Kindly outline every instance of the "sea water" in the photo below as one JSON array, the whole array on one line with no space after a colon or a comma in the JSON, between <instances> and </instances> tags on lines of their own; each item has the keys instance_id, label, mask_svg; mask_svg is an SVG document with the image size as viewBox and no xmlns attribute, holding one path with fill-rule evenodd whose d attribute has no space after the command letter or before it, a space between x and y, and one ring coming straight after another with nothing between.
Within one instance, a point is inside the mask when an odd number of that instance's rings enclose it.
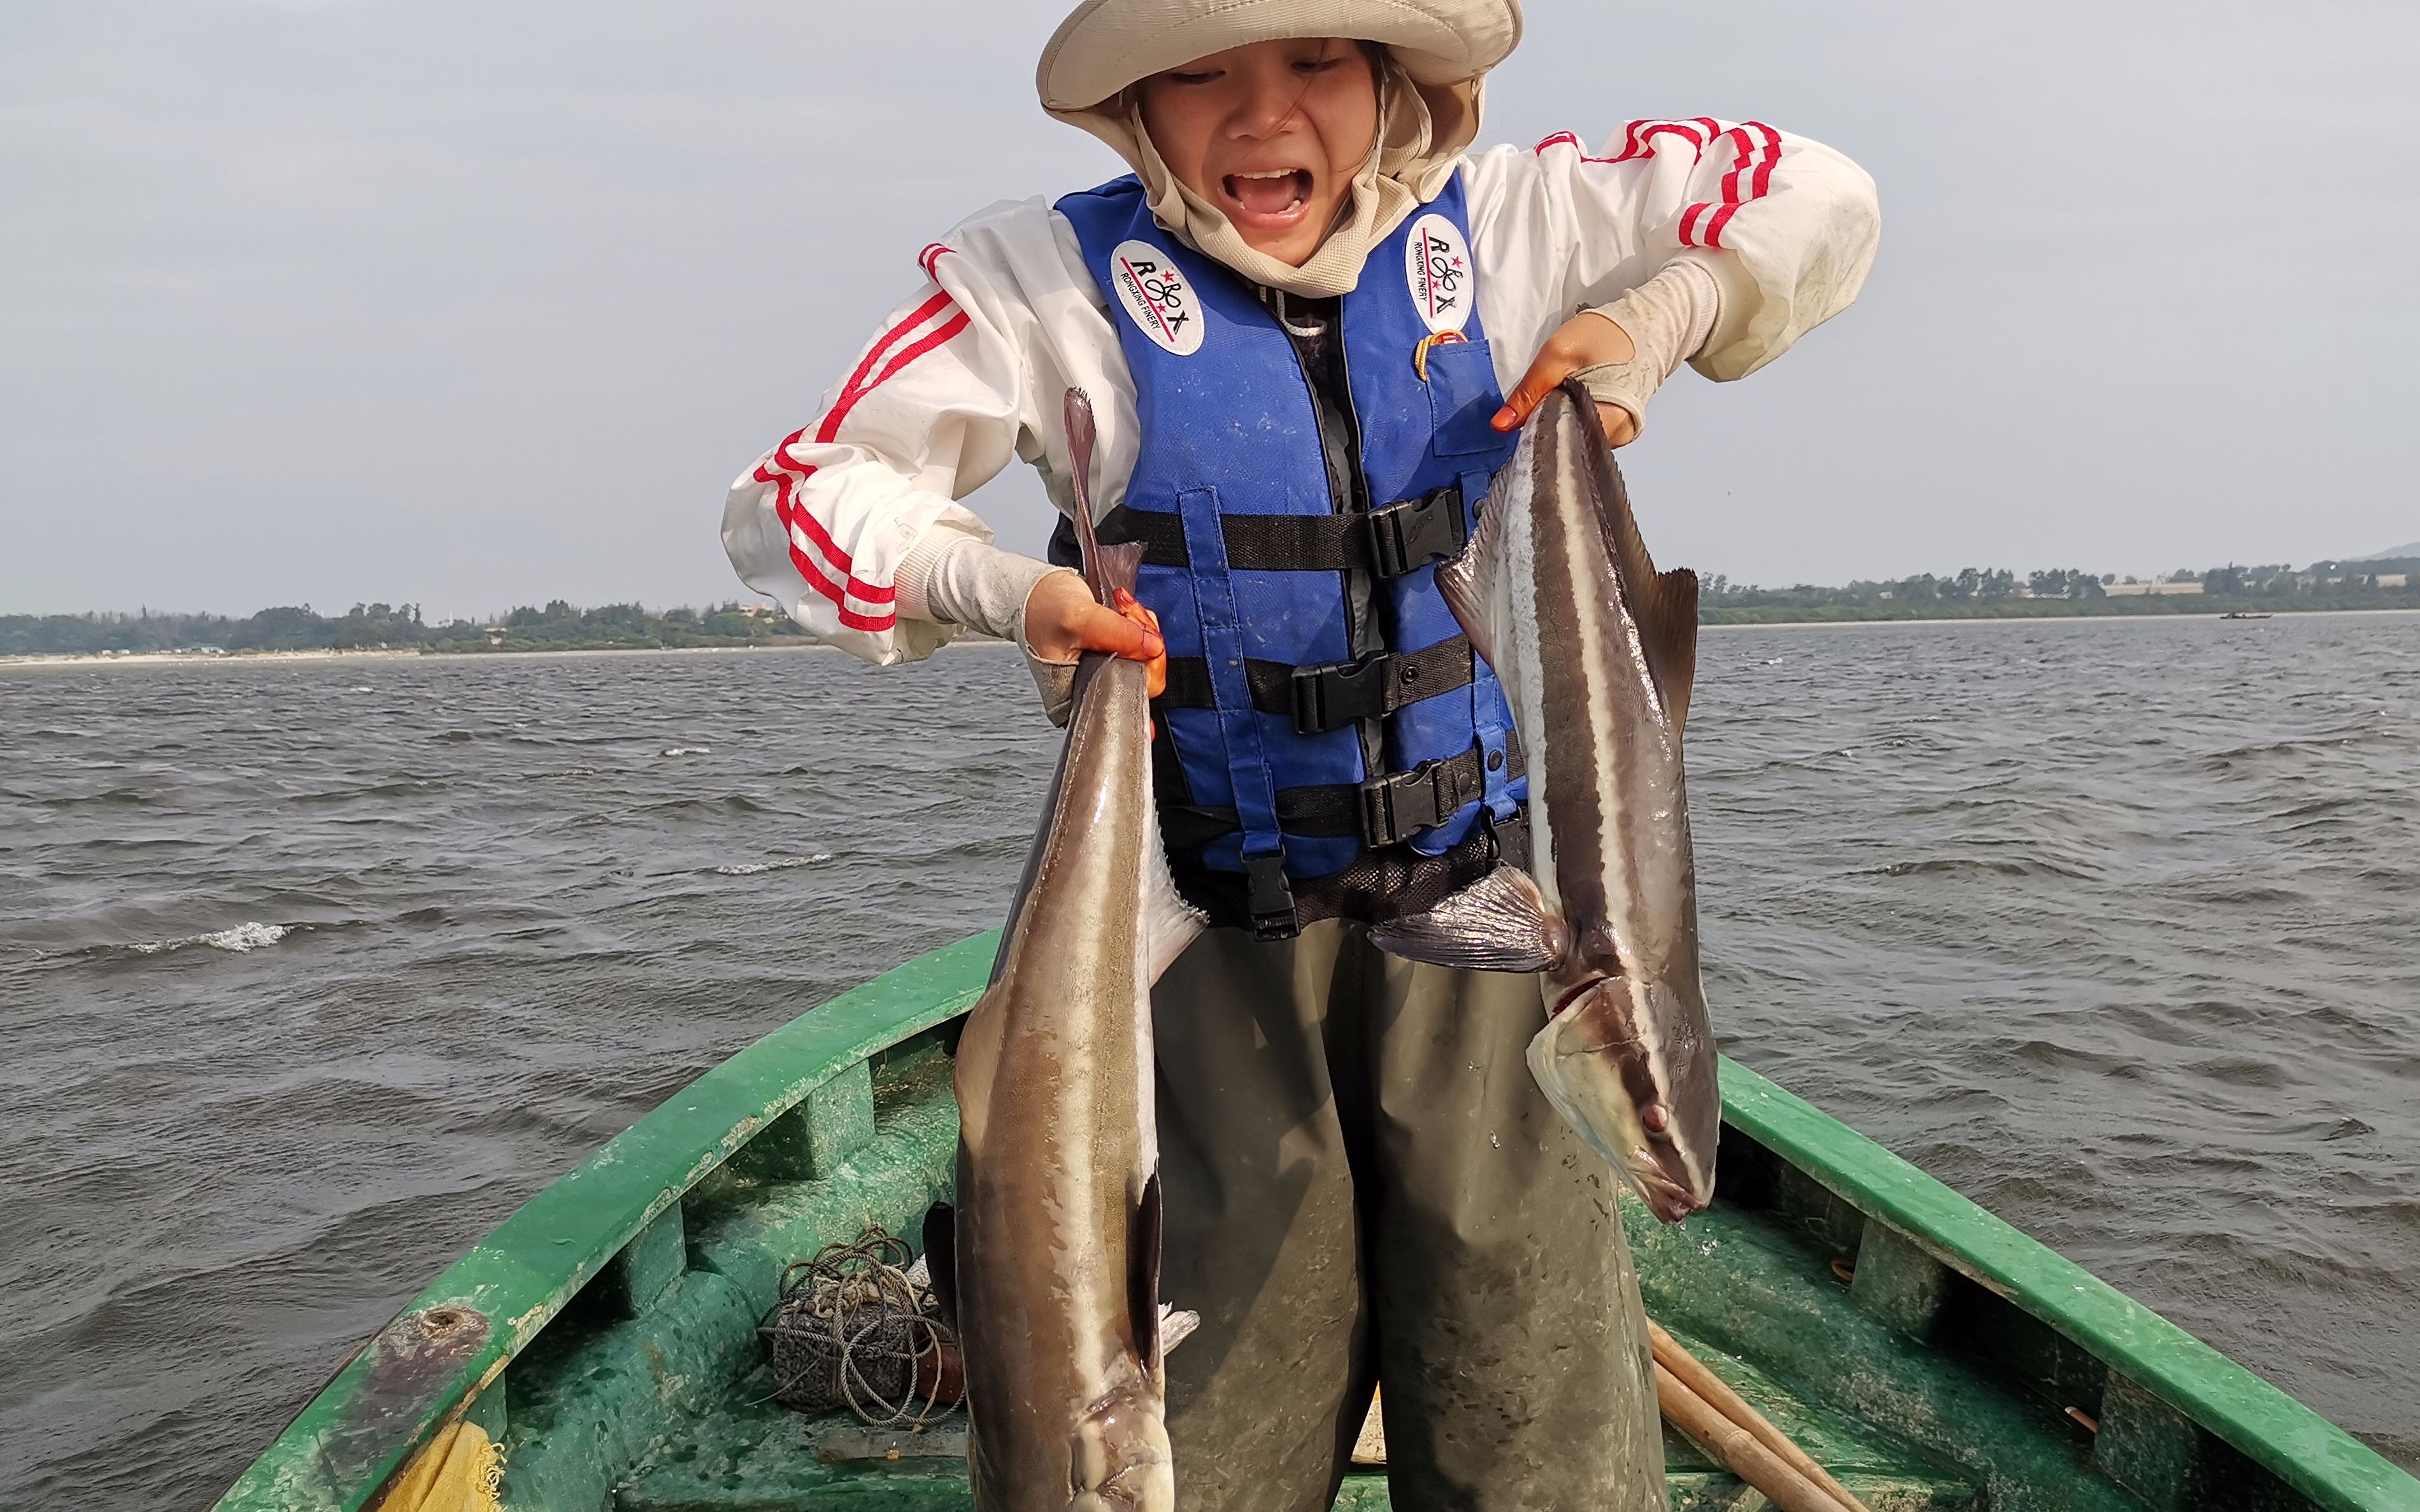
<instances>
[{"instance_id":1,"label":"sea water","mask_svg":"<svg viewBox=\"0 0 2420 1512\"><path fill-rule=\"evenodd\" d=\"M970 647L882 671L826 651L0 667L0 1504L206 1506L361 1340L519 1202L706 1068L859 980L1001 919L1059 743L1012 651ZM1710 629L1687 737L1710 999L1725 1048L2195 1331L2407 1464L2420 1465L2420 616L2372 615Z\"/></svg>"}]
</instances>

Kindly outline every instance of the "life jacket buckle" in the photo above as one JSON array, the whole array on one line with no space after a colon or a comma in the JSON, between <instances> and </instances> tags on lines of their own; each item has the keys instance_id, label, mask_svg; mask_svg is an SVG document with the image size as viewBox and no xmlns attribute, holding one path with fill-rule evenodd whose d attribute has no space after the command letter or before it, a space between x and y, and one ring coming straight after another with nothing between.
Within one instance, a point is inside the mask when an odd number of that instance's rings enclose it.
<instances>
[{"instance_id":1,"label":"life jacket buckle","mask_svg":"<svg viewBox=\"0 0 2420 1512\"><path fill-rule=\"evenodd\" d=\"M1247 910L1256 937L1264 942L1289 939L1299 933L1295 899L1284 870L1285 856L1282 849L1265 856L1246 855L1242 858L1248 880Z\"/></svg>"},{"instance_id":2,"label":"life jacket buckle","mask_svg":"<svg viewBox=\"0 0 2420 1512\"><path fill-rule=\"evenodd\" d=\"M1399 578L1436 561L1451 559L1460 553L1467 538L1461 486L1453 483L1435 489L1419 499L1372 510L1369 515L1372 570L1382 579Z\"/></svg>"},{"instance_id":3,"label":"life jacket buckle","mask_svg":"<svg viewBox=\"0 0 2420 1512\"><path fill-rule=\"evenodd\" d=\"M1291 680L1293 719L1297 733L1315 734L1341 728L1359 720L1384 717L1391 710L1388 698L1393 656L1381 650L1350 661L1294 669Z\"/></svg>"},{"instance_id":4,"label":"life jacket buckle","mask_svg":"<svg viewBox=\"0 0 2420 1512\"><path fill-rule=\"evenodd\" d=\"M1362 783L1366 841L1373 847L1395 843L1423 829L1444 823L1481 789L1476 764L1466 752L1461 757L1425 761L1407 772L1391 775Z\"/></svg>"}]
</instances>

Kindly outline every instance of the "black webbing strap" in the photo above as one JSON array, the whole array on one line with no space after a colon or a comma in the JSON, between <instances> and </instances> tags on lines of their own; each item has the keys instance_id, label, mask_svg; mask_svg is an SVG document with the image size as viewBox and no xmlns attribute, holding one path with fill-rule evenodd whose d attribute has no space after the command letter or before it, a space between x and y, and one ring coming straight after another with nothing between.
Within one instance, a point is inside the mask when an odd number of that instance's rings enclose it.
<instances>
[{"instance_id":1,"label":"black webbing strap","mask_svg":"<svg viewBox=\"0 0 2420 1512\"><path fill-rule=\"evenodd\" d=\"M1404 847L1364 851L1341 872L1291 883L1296 930L1333 917L1376 922L1422 912L1493 871L1499 860L1526 868L1529 862L1526 824L1518 815L1501 824L1479 823L1465 840L1438 856L1426 856ZM1219 927L1254 928L1249 902L1249 879L1246 873L1210 871L1180 857L1171 857L1171 869L1182 895Z\"/></svg>"},{"instance_id":2,"label":"black webbing strap","mask_svg":"<svg viewBox=\"0 0 2420 1512\"><path fill-rule=\"evenodd\" d=\"M1469 686L1473 676L1472 656L1466 639L1457 636L1419 652L1406 654L1378 652L1349 661L1299 669L1280 662L1248 658L1246 671L1254 707L1264 713L1292 717L1298 733L1317 733L1344 727L1357 720L1385 717L1414 702ZM1198 656L1170 656L1166 690L1159 702L1166 707L1206 709L1216 706L1205 659Z\"/></svg>"},{"instance_id":3,"label":"black webbing strap","mask_svg":"<svg viewBox=\"0 0 2420 1512\"><path fill-rule=\"evenodd\" d=\"M1295 515L1220 514L1229 569L1258 571L1340 571L1353 567L1388 579L1458 554L1466 540L1466 516L1459 485L1449 485L1416 500L1394 503L1361 514ZM1100 521L1097 536L1106 545L1142 543L1146 564L1185 569L1191 563L1180 517L1174 513L1139 510L1121 504Z\"/></svg>"},{"instance_id":4,"label":"black webbing strap","mask_svg":"<svg viewBox=\"0 0 2420 1512\"><path fill-rule=\"evenodd\" d=\"M1456 756L1426 762L1407 772L1389 775L1360 783L1286 788L1277 791L1277 814L1281 830L1307 838L1361 838L1371 847L1388 845L1443 822L1484 794L1486 749L1477 746ZM1160 810L1164 841L1172 854L1191 853L1240 827L1233 809L1163 803ZM1508 734L1505 747L1508 782L1524 775L1524 759L1516 736Z\"/></svg>"}]
</instances>

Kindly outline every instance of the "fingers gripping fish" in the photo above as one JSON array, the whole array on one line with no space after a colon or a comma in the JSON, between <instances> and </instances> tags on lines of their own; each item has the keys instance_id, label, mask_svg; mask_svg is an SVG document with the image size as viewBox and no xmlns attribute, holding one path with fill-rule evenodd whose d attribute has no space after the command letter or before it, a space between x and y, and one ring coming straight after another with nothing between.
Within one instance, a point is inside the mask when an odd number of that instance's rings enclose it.
<instances>
[{"instance_id":1,"label":"fingers gripping fish","mask_svg":"<svg viewBox=\"0 0 2420 1512\"><path fill-rule=\"evenodd\" d=\"M1504 686L1527 752L1534 875L1507 866L1427 912L1372 931L1381 948L1410 959L1465 967L1539 972L1550 1017L1527 1052L1530 1070L1558 1113L1622 1174L1657 1217L1671 1223L1711 1201L1720 1115L1715 1052L1700 980L1692 860L1681 742L1695 664L1698 586L1692 572L1655 573L1590 397L1568 382L1538 406L1462 557L1437 571L1437 584L1469 639Z\"/></svg>"},{"instance_id":2,"label":"fingers gripping fish","mask_svg":"<svg viewBox=\"0 0 2420 1512\"><path fill-rule=\"evenodd\" d=\"M1093 653L1079 666L1065 746L987 989L967 1018L954 1071L961 1120L954 1207L937 1207L926 1221L926 1254L963 1347L971 1426L970 1456L976 1504L985 1512L1171 1512L1175 1491L1164 1412L1163 1358L1175 1329L1157 1300L1162 1202L1155 1115L1151 985L1203 925L1176 894L1167 868L1152 800L1145 665ZM1067 391L1065 416L1087 579L1103 604L1129 605L1141 546L1103 548L1094 536L1088 486L1094 423L1084 393Z\"/></svg>"}]
</instances>

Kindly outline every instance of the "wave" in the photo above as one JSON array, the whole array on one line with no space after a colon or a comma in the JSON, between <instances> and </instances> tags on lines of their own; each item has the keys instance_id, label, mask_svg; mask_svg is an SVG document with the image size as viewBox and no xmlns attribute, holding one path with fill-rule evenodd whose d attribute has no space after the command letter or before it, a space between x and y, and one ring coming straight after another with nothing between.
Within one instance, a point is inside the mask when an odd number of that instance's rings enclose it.
<instances>
[{"instance_id":1,"label":"wave","mask_svg":"<svg viewBox=\"0 0 2420 1512\"><path fill-rule=\"evenodd\" d=\"M135 944L128 948L137 954L149 955L197 946L240 953L276 944L292 932L289 926L254 921L248 921L230 929L164 941Z\"/></svg>"},{"instance_id":2,"label":"wave","mask_svg":"<svg viewBox=\"0 0 2420 1512\"><path fill-rule=\"evenodd\" d=\"M42 807L54 809L71 809L88 806L146 806L153 804L161 797L173 793L173 789L155 791L128 783L92 793L62 795L39 800Z\"/></svg>"},{"instance_id":3,"label":"wave","mask_svg":"<svg viewBox=\"0 0 2420 1512\"><path fill-rule=\"evenodd\" d=\"M833 859L830 852L818 852L801 856L781 857L767 861L717 866L710 869L713 874L731 876L753 875L820 864Z\"/></svg>"}]
</instances>

